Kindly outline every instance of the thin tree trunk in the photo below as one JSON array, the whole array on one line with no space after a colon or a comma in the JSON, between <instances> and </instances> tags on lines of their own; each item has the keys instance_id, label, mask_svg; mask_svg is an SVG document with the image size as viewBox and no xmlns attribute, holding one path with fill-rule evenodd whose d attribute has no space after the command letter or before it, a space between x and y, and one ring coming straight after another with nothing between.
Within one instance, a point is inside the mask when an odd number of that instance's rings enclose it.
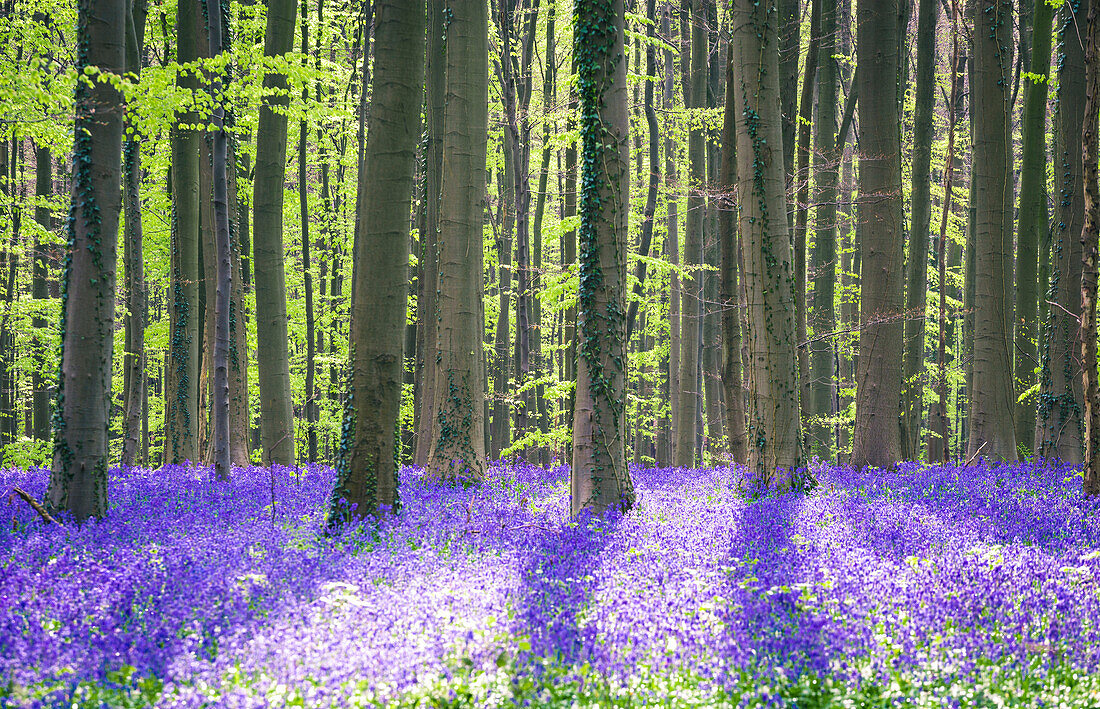
<instances>
[{"instance_id":1,"label":"thin tree trunk","mask_svg":"<svg viewBox=\"0 0 1100 709\"><path fill-rule=\"evenodd\" d=\"M911 225L908 254L904 331L905 342L903 379L902 436L903 457L908 460L919 459L920 435L923 407L925 335L929 238L931 215L930 179L935 81L935 42L939 0L921 0L918 7L916 88L911 176Z\"/></svg>"},{"instance_id":2,"label":"thin tree trunk","mask_svg":"<svg viewBox=\"0 0 1100 709\"><path fill-rule=\"evenodd\" d=\"M667 448L663 455L663 463L674 464L676 432L679 421L678 414L680 390L680 355L682 350L681 333L681 283L678 270L680 245L679 228L679 192L677 162L677 145L670 132L665 139L665 165L666 183L671 190L666 207L666 257L673 268L671 276L669 314L670 338L669 375L668 379L670 415ZM665 50L664 62L663 106L667 112L674 107L674 63L672 50ZM662 24L662 35L671 39L671 5L666 3Z\"/></svg>"},{"instance_id":3,"label":"thin tree trunk","mask_svg":"<svg viewBox=\"0 0 1100 709\"><path fill-rule=\"evenodd\" d=\"M1097 117L1100 112L1100 1L1082 0L1082 5L1087 6L1087 33L1085 53L1086 97L1081 142L1082 148L1085 214L1082 236L1084 259L1082 275L1082 366L1084 370L1085 414L1085 441L1086 447L1083 487L1085 494L1100 495L1100 385L1097 367L1097 292L1100 227L1100 185L1098 181ZM1077 11L1082 15L1083 7Z\"/></svg>"},{"instance_id":4,"label":"thin tree trunk","mask_svg":"<svg viewBox=\"0 0 1100 709\"><path fill-rule=\"evenodd\" d=\"M46 367L44 351L45 344L38 340L36 344L35 369L32 381L32 430L34 438L40 441L48 440L50 436L50 403L47 377L43 373ZM53 189L52 168L52 155L49 148L36 144L35 156L36 164L36 200L35 219L43 231L52 232L54 227L50 209L45 204L52 196ZM41 303L50 298L47 282L49 267L48 245L39 238L35 243L34 261L32 267L32 298ZM31 325L39 332L46 327L46 319L36 314Z\"/></svg>"},{"instance_id":5,"label":"thin tree trunk","mask_svg":"<svg viewBox=\"0 0 1100 709\"><path fill-rule=\"evenodd\" d=\"M123 402L123 440L120 464L125 467L132 466L137 455L141 437L141 426L146 399L144 332L147 307L147 294L144 274L143 239L140 196L141 171L140 152L141 139L139 134L133 133L126 137L123 147L123 163L124 257L124 289L128 312L125 322L123 369L124 375ZM140 77L144 44L147 12L145 0L130 0L126 31L126 70L135 77Z\"/></svg>"},{"instance_id":6,"label":"thin tree trunk","mask_svg":"<svg viewBox=\"0 0 1100 709\"><path fill-rule=\"evenodd\" d=\"M609 508L628 509L634 504L635 495L625 456L626 417L625 324L622 305L626 297L625 249L628 237L629 189L629 123L624 45L625 14L623 0L578 0L574 6L574 54L577 68L583 157L579 239L578 360L571 477L571 511L575 515L585 508L599 513Z\"/></svg>"},{"instance_id":7,"label":"thin tree trunk","mask_svg":"<svg viewBox=\"0 0 1100 709\"><path fill-rule=\"evenodd\" d=\"M682 467L691 467L695 464L696 431L699 420L698 400L699 392L698 384L700 361L698 346L702 295L702 271L693 274L688 282L682 285L679 388L677 398L673 464ZM701 265L705 208L706 152L704 127L694 124L689 130L688 146L690 169L690 180L683 260L684 266ZM686 108L705 108L708 51L708 38L703 0L692 0L690 68L685 85ZM682 32L688 31L682 20Z\"/></svg>"},{"instance_id":8,"label":"thin tree trunk","mask_svg":"<svg viewBox=\"0 0 1100 709\"><path fill-rule=\"evenodd\" d=\"M734 50L731 44L726 64L725 98L721 141L722 147L718 188L719 192L718 236L720 244L721 261L719 274L722 333L722 377L729 451L734 463L745 466L748 456L741 360L742 338L738 276L740 248L736 220L735 186L737 181L736 160L736 108L734 62Z\"/></svg>"},{"instance_id":9,"label":"thin tree trunk","mask_svg":"<svg viewBox=\"0 0 1100 709\"><path fill-rule=\"evenodd\" d=\"M455 0L451 3L446 43L445 92L442 133L443 168L440 207L438 296L439 300L438 353L434 368L437 408L432 417L432 445L429 457L429 475L438 479L481 479L484 474L485 447L483 334L482 281L482 233L486 194L485 166L488 116L488 13L485 0Z\"/></svg>"},{"instance_id":10,"label":"thin tree trunk","mask_svg":"<svg viewBox=\"0 0 1100 709\"><path fill-rule=\"evenodd\" d=\"M356 258L359 262L350 336L351 388L347 398L335 489L331 498L329 524L398 510L397 471L400 459L399 416L401 401L404 338L408 288L409 222L423 93L425 10L424 1L382 0L376 3L376 41L375 84L366 139L365 160L372 170L359 173L357 208L362 230Z\"/></svg>"},{"instance_id":11,"label":"thin tree trunk","mask_svg":"<svg viewBox=\"0 0 1100 709\"><path fill-rule=\"evenodd\" d=\"M318 394L315 381L316 373L316 342L317 332L315 322L312 271L312 261L310 253L308 189L308 122L303 118L299 125L298 158L299 205L301 228L300 242L302 253L302 265L304 282L306 341L306 360L304 410L307 439L307 462L317 462L317 400ZM308 27L308 4L302 0L301 7L301 48L304 64L309 56ZM303 103L308 102L308 87L304 87L302 97Z\"/></svg>"},{"instance_id":12,"label":"thin tree trunk","mask_svg":"<svg viewBox=\"0 0 1100 709\"><path fill-rule=\"evenodd\" d=\"M817 69L820 57L821 13L821 3L825 0L811 0L810 40L806 59L799 106L795 181L797 185L796 210L793 237L794 250L796 339L798 343L799 399L803 431L807 436L806 444L810 444L809 414L810 410L810 362L808 344L807 306L808 290L806 265L807 253L807 226L810 196L810 176L812 111ZM817 450L823 449L818 441Z\"/></svg>"},{"instance_id":13,"label":"thin tree trunk","mask_svg":"<svg viewBox=\"0 0 1100 709\"><path fill-rule=\"evenodd\" d=\"M741 233L744 239L744 270L749 346L748 402L749 467L759 485L786 489L801 485L794 473L803 463L797 394L798 382L794 314L790 306L794 296L790 234L786 213L785 176L781 159L782 135L778 32L775 0L735 0L733 7L733 54L735 82L734 103L738 109L736 150Z\"/></svg>"},{"instance_id":14,"label":"thin tree trunk","mask_svg":"<svg viewBox=\"0 0 1100 709\"><path fill-rule=\"evenodd\" d=\"M253 198L254 258L257 329L257 355L263 459L266 464L293 465L295 442L290 383L283 234L283 212L287 141L287 116L280 109L288 104L286 75L273 71L264 76L264 96L259 113ZM264 57L281 57L290 51L293 43L296 8L294 0L269 0L264 46Z\"/></svg>"},{"instance_id":15,"label":"thin tree trunk","mask_svg":"<svg viewBox=\"0 0 1100 709\"><path fill-rule=\"evenodd\" d=\"M861 243L860 328L856 381L856 414L851 466L855 468L891 466L901 459L899 405L901 400L903 327L902 322L904 261L902 231L903 217L898 90L898 0L884 0L874 3L862 1L857 5L857 59L859 67L855 80L860 86L860 121L858 139L861 152L859 172Z\"/></svg>"},{"instance_id":16,"label":"thin tree trunk","mask_svg":"<svg viewBox=\"0 0 1100 709\"><path fill-rule=\"evenodd\" d=\"M794 213L789 204L789 199L792 193L795 163L796 133L798 106L798 70L801 40L801 15L800 10L801 0L778 0L778 21L780 108L782 112L782 132L785 185L785 194L788 200L786 214L789 228L793 228Z\"/></svg>"},{"instance_id":17,"label":"thin tree trunk","mask_svg":"<svg viewBox=\"0 0 1100 709\"><path fill-rule=\"evenodd\" d=\"M498 314L494 344L494 353L492 425L490 439L490 457L495 460L500 458L502 451L511 445L511 428L510 379L511 375L510 326L512 261L512 231L514 227L514 182L512 178L513 164L512 152L505 149L503 174L498 179L502 228L497 243L499 268L498 283Z\"/></svg>"},{"instance_id":18,"label":"thin tree trunk","mask_svg":"<svg viewBox=\"0 0 1100 709\"><path fill-rule=\"evenodd\" d=\"M1032 38L1023 93L1020 184L1015 281L1016 296L1015 341L1015 387L1017 399L1015 410L1015 428L1018 447L1033 446L1038 398L1033 394L1020 398L1035 387L1038 361L1038 300L1046 298L1046 291L1039 288L1038 273L1040 258L1039 250L1048 232L1047 183L1047 105L1051 56L1051 41L1054 10L1046 1L1034 2ZM1027 34L1022 32L1021 46Z\"/></svg>"},{"instance_id":19,"label":"thin tree trunk","mask_svg":"<svg viewBox=\"0 0 1100 709\"><path fill-rule=\"evenodd\" d=\"M123 116L123 99L108 81L78 82L75 91L75 133L73 153L73 185L68 234L68 249L62 293L62 351L54 423L54 456L46 497L49 508L70 512L79 521L107 513L107 437L114 327L118 223L121 209L120 177ZM127 11L126 0L85 0L78 5L76 74L83 77L86 66L121 75L125 67L125 27Z\"/></svg>"}]
</instances>

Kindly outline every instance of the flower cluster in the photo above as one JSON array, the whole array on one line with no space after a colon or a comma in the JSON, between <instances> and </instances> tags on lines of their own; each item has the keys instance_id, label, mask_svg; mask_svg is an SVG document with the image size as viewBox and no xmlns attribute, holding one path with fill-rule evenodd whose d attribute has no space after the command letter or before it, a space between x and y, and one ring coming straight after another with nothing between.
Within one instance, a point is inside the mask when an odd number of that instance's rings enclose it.
<instances>
[{"instance_id":1,"label":"flower cluster","mask_svg":"<svg viewBox=\"0 0 1100 709\"><path fill-rule=\"evenodd\" d=\"M260 706L298 701L307 706L383 705L425 695L450 697L461 680L476 704L512 704L523 694L536 703L554 686L646 696L654 677L686 677L699 702L769 703L799 683L894 687L898 694L936 691L935 704L967 702L950 692L991 673L1043 682L1055 670L1086 675L1100 667L1100 505L1079 493L1079 475L1071 469L1027 465L971 468L907 465L891 472L814 468L820 486L811 494L746 497L737 471L731 468L634 470L638 501L628 515L569 519L568 470L501 464L475 489L429 483L415 469L402 472L401 515L328 537L323 526L324 505L335 478L328 467L238 469L230 484L215 483L209 470L179 467L111 471L111 510L105 521L47 526L15 496L0 517L0 705L60 706L114 692L166 706ZM2 470L0 493L17 486L41 496L48 475L43 471Z\"/></svg>"}]
</instances>

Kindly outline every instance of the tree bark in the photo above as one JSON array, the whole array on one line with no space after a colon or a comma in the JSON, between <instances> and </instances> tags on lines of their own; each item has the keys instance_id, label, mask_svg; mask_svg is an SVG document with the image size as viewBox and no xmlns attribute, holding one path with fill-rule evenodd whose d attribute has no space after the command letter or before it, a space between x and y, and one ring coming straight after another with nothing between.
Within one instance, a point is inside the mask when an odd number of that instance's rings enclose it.
<instances>
[{"instance_id":1,"label":"tree bark","mask_svg":"<svg viewBox=\"0 0 1100 709\"><path fill-rule=\"evenodd\" d=\"M257 329L257 354L261 433L264 464L289 466L295 463L295 442L290 383L283 235L284 184L287 146L287 116L280 109L288 104L287 76L273 70L264 76L264 94L259 113L253 197L254 259ZM264 57L281 57L290 51L293 42L296 7L294 0L269 0L264 45Z\"/></svg>"},{"instance_id":2,"label":"tree bark","mask_svg":"<svg viewBox=\"0 0 1100 709\"><path fill-rule=\"evenodd\" d=\"M114 329L118 224L121 208L120 182L123 111L122 98L110 83L93 77L76 82L72 193L68 235L68 249L63 284L61 325L62 351L54 423L54 456L46 497L49 508L70 512L78 522L107 513L107 436ZM125 70L125 29L127 9L126 0L83 0L78 4L76 76L85 77L85 67L96 66L102 71L120 74Z\"/></svg>"},{"instance_id":3,"label":"tree bark","mask_svg":"<svg viewBox=\"0 0 1100 709\"><path fill-rule=\"evenodd\" d=\"M673 464L682 467L692 467L695 463L696 431L699 420L698 399L700 393L698 387L700 360L698 344L702 309L702 271L696 271L681 287L680 365L677 398ZM690 179L683 259L684 266L701 265L705 208L706 154L705 129L694 122L689 131L688 143ZM705 108L708 50L708 38L703 0L692 0L690 68L685 86L686 109Z\"/></svg>"},{"instance_id":4,"label":"tree bark","mask_svg":"<svg viewBox=\"0 0 1100 709\"><path fill-rule=\"evenodd\" d=\"M778 29L775 1L735 0L733 7L733 37L731 41L735 80L737 174L747 307L749 361L748 376L749 399L748 406L749 468L761 485L779 488L798 487L797 470L803 463L798 402L797 348L793 307L794 279L785 187L779 60Z\"/></svg>"},{"instance_id":5,"label":"tree bark","mask_svg":"<svg viewBox=\"0 0 1100 709\"><path fill-rule=\"evenodd\" d=\"M920 437L923 408L925 335L929 239L931 216L930 182L935 80L935 41L938 16L938 0L919 0L917 25L917 57L911 179L911 223L907 267L904 333L905 338L902 415L902 453L905 460L919 459Z\"/></svg>"},{"instance_id":6,"label":"tree bark","mask_svg":"<svg viewBox=\"0 0 1100 709\"><path fill-rule=\"evenodd\" d=\"M123 388L123 437L120 464L125 467L132 466L137 455L141 439L142 414L146 404L144 331L147 306L147 293L144 274L143 241L140 195L141 172L140 153L141 136L135 132L126 137L123 147L122 176L123 180L124 242L124 291L127 304L127 314L124 325ZM136 79L140 78L147 12L145 0L130 0L126 32L126 71Z\"/></svg>"},{"instance_id":7,"label":"tree bark","mask_svg":"<svg viewBox=\"0 0 1100 709\"><path fill-rule=\"evenodd\" d=\"M1084 259L1082 275L1082 366L1084 370L1085 416L1085 442L1086 446L1083 491L1090 495L1100 494L1100 385L1097 366L1097 296L1098 262L1100 257L1100 188L1098 181L1097 117L1100 112L1100 3L1095 0L1082 0L1078 15L1087 8L1087 29L1085 55L1085 91L1086 97L1081 141L1082 149L1085 214L1082 236Z\"/></svg>"},{"instance_id":8,"label":"tree bark","mask_svg":"<svg viewBox=\"0 0 1100 709\"><path fill-rule=\"evenodd\" d=\"M34 438L40 441L50 440L50 401L47 377L43 373L46 367L46 361L43 351L46 344L38 340L36 350L36 364L32 382L32 430ZM35 210L35 220L43 231L52 232L54 227L51 212L45 202L53 196L53 169L51 149L36 144L35 156L36 168L36 182L35 195L37 203ZM32 297L40 305L50 297L47 282L50 258L49 247L43 239L36 239L34 259L32 266ZM32 318L32 325L38 333L46 327L46 319L39 314Z\"/></svg>"},{"instance_id":9,"label":"tree bark","mask_svg":"<svg viewBox=\"0 0 1100 709\"><path fill-rule=\"evenodd\" d=\"M856 411L851 466L856 469L891 466L901 459L899 408L901 399L903 326L901 319L903 304L902 277L904 270L902 227L903 223L898 66L898 0L860 0L857 6L857 49L860 119L859 218L861 229L860 335L856 376Z\"/></svg>"},{"instance_id":10,"label":"tree bark","mask_svg":"<svg viewBox=\"0 0 1100 709\"><path fill-rule=\"evenodd\" d=\"M1019 446L1033 447L1038 396L1029 393L1021 402L1021 397L1035 387L1038 364L1038 300L1047 298L1045 290L1040 290L1038 282L1039 247L1048 231L1047 148L1046 118L1051 56L1051 41L1054 10L1046 1L1034 2L1032 37L1023 91L1020 186L1017 230L1015 348L1015 387L1017 399L1015 410L1016 439Z\"/></svg>"},{"instance_id":11,"label":"tree bark","mask_svg":"<svg viewBox=\"0 0 1100 709\"><path fill-rule=\"evenodd\" d=\"M375 82L365 146L365 164L370 170L359 174L358 205L362 230L356 258L359 262L349 344L351 376L337 466L337 479L329 511L330 524L395 510L399 504L397 487L400 458L399 417L401 401L404 338L408 288L409 222L423 93L425 18L424 1L380 0L375 7Z\"/></svg>"},{"instance_id":12,"label":"tree bark","mask_svg":"<svg viewBox=\"0 0 1100 709\"><path fill-rule=\"evenodd\" d=\"M434 368L437 392L437 410L433 413L432 445L429 457L429 475L440 480L481 479L484 475L485 439L482 286L482 228L485 209L485 168L488 115L488 13L485 0L454 0L450 6L445 46L446 66L442 136L443 166L440 202L438 354Z\"/></svg>"},{"instance_id":13,"label":"tree bark","mask_svg":"<svg viewBox=\"0 0 1100 709\"><path fill-rule=\"evenodd\" d=\"M571 511L575 515L585 509L600 513L612 507L625 511L633 505L635 496L625 456L626 419L625 402L626 373L625 348L626 252L629 205L629 123L624 42L625 16L623 0L578 0L574 6L574 54L577 68L582 146L582 190L580 198L578 323L579 338L571 478Z\"/></svg>"}]
</instances>

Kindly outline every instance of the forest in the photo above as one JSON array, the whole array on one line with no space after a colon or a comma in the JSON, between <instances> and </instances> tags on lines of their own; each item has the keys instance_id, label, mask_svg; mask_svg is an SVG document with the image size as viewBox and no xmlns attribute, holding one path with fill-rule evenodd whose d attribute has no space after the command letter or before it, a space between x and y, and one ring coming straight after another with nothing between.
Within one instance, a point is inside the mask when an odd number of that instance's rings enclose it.
<instances>
[{"instance_id":1,"label":"forest","mask_svg":"<svg viewBox=\"0 0 1100 709\"><path fill-rule=\"evenodd\" d=\"M0 0L0 566L0 707L985 706L1100 706L1100 332L1100 0L85 0Z\"/></svg>"}]
</instances>

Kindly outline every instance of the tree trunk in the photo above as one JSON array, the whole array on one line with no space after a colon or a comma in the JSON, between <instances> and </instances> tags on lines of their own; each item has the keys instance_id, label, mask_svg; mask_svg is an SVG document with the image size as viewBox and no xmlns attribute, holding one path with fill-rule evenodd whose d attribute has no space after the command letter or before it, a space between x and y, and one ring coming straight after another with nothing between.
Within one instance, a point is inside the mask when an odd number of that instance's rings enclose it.
<instances>
[{"instance_id":1,"label":"tree trunk","mask_svg":"<svg viewBox=\"0 0 1100 709\"><path fill-rule=\"evenodd\" d=\"M908 254L904 330L905 343L904 358L902 416L902 453L905 460L919 459L920 436L923 408L925 329L925 315L927 296L928 258L931 211L930 180L935 80L935 41L938 13L938 0L921 0L918 7L916 88L911 176L911 225Z\"/></svg>"},{"instance_id":2,"label":"tree trunk","mask_svg":"<svg viewBox=\"0 0 1100 709\"><path fill-rule=\"evenodd\" d=\"M1082 5L1087 6L1087 34L1085 54L1086 97L1084 114L1086 118L1082 126L1082 148L1085 214L1082 236L1084 256L1082 284L1082 366L1084 370L1085 414L1085 438L1086 448L1083 487L1085 494L1100 495L1100 386L1097 367L1097 316L1096 309L1100 228L1100 185L1098 181L1097 117L1100 112L1100 1L1082 0ZM1086 8L1082 7L1078 12L1079 17Z\"/></svg>"},{"instance_id":3,"label":"tree trunk","mask_svg":"<svg viewBox=\"0 0 1100 709\"><path fill-rule=\"evenodd\" d=\"M312 265L310 253L308 189L308 123L304 118L299 125L298 157L299 207L301 227L300 241L302 253L302 266L304 283L306 340L306 362L304 408L307 439L307 462L317 462L317 421L316 356L317 333L314 312ZM304 65L309 55L308 28L308 6L304 0L301 5L301 49ZM302 97L303 103L308 103L308 87L304 87Z\"/></svg>"},{"instance_id":4,"label":"tree trunk","mask_svg":"<svg viewBox=\"0 0 1100 709\"><path fill-rule=\"evenodd\" d=\"M253 198L254 258L257 329L257 353L261 433L264 464L293 465L295 442L290 383L283 234L284 185L287 145L287 116L280 109L288 104L286 75L273 71L266 74L264 80L264 96L259 113ZM296 9L294 0L269 0L264 45L264 57L281 57L290 51L293 40Z\"/></svg>"},{"instance_id":5,"label":"tree trunk","mask_svg":"<svg viewBox=\"0 0 1100 709\"><path fill-rule=\"evenodd\" d=\"M691 467L695 464L696 430L699 419L698 401L699 393L698 384L700 360L698 346L702 298L702 272L697 270L681 288L680 368L677 398L673 464L682 467ZM688 146L690 170L690 181L685 231L683 262L685 266L701 265L705 204L706 159L705 129L700 125L693 125L689 130ZM706 93L708 36L705 19L704 0L692 0L690 68L685 86L686 108L705 108ZM688 32L688 27L682 27L682 32Z\"/></svg>"},{"instance_id":6,"label":"tree trunk","mask_svg":"<svg viewBox=\"0 0 1100 709\"><path fill-rule=\"evenodd\" d=\"M141 439L141 421L146 402L144 333L147 304L147 293L144 275L143 240L140 197L141 170L140 155L141 136L133 132L126 137L123 147L123 165L124 255L124 289L128 313L125 319L123 369L124 376L123 399L123 438L120 464L125 467L133 466ZM126 70L136 78L141 75L147 11L145 0L130 0L126 31Z\"/></svg>"},{"instance_id":7,"label":"tree trunk","mask_svg":"<svg viewBox=\"0 0 1100 709\"><path fill-rule=\"evenodd\" d=\"M800 10L801 0L778 0L778 24L780 107L782 114L782 131L785 186L785 195L788 199L786 214L789 228L793 228L793 212L790 207L789 200L792 190L794 175L798 102L798 70L801 40L801 15Z\"/></svg>"},{"instance_id":8,"label":"tree trunk","mask_svg":"<svg viewBox=\"0 0 1100 709\"><path fill-rule=\"evenodd\" d=\"M32 382L32 430L35 440L46 441L50 436L50 407L48 378L42 374L47 366L43 350L45 343L36 341L35 371ZM45 201L51 198L53 190L52 167L52 155L49 148L37 145L35 150L36 172L36 200L35 219L43 231L52 232L54 227L50 209L45 205ZM50 259L48 253L50 247L41 239L36 239L34 261L32 267L32 296L40 305L50 297L47 282ZM46 319L37 314L32 320L32 326L39 332L46 327Z\"/></svg>"},{"instance_id":9,"label":"tree trunk","mask_svg":"<svg viewBox=\"0 0 1100 709\"><path fill-rule=\"evenodd\" d=\"M63 283L61 324L62 350L54 424L54 456L46 497L50 508L71 513L78 521L107 513L107 436L113 349L118 225L121 208L120 174L123 118L123 100L111 83L97 80L93 84L77 81L75 92L75 136L73 152L73 187L68 233L68 252ZM119 74L125 69L125 31L127 8L126 0L85 0L78 5L76 74L83 77L85 66Z\"/></svg>"},{"instance_id":10,"label":"tree trunk","mask_svg":"<svg viewBox=\"0 0 1100 709\"><path fill-rule=\"evenodd\" d=\"M1086 96L1084 51L1078 33L1080 16L1070 4L1064 4L1061 11L1059 38L1062 53L1059 60L1058 97L1055 124L1054 172L1060 198L1057 202L1053 237L1049 292L1053 296L1044 331L1040 376L1040 391L1036 430L1036 454L1042 458L1060 460L1075 466L1083 460L1083 396L1081 371L1077 356L1082 350L1081 292L1083 256L1081 238L1085 220L1083 151L1081 143Z\"/></svg>"},{"instance_id":11,"label":"tree trunk","mask_svg":"<svg viewBox=\"0 0 1100 709\"><path fill-rule=\"evenodd\" d=\"M582 191L580 197L578 326L579 336L571 479L571 510L574 515L586 509L599 513L613 507L625 511L633 505L635 496L625 456L626 417L625 404L626 373L624 312L629 202L629 122L624 44L625 14L623 0L578 0L574 6L574 46L580 103Z\"/></svg>"},{"instance_id":12,"label":"tree trunk","mask_svg":"<svg viewBox=\"0 0 1100 709\"><path fill-rule=\"evenodd\" d=\"M760 485L779 488L799 486L795 471L803 464L798 403L797 347L792 303L794 283L783 164L778 31L775 1L735 0L733 7L733 37L731 42L736 80L734 98L738 110L736 148L741 233L744 239L743 249L749 349L748 404L749 467Z\"/></svg>"},{"instance_id":13,"label":"tree trunk","mask_svg":"<svg viewBox=\"0 0 1100 709\"><path fill-rule=\"evenodd\" d=\"M359 264L350 335L351 387L348 393L337 471L338 475L329 511L330 524L355 516L360 518L396 510L399 504L397 488L400 457L399 416L402 389L403 353L408 287L409 223L423 92L425 14L423 1L381 0L375 6L375 83L365 147L365 162L371 170L359 174L358 205L362 230L356 258Z\"/></svg>"},{"instance_id":14,"label":"tree trunk","mask_svg":"<svg viewBox=\"0 0 1100 709\"><path fill-rule=\"evenodd\" d=\"M1019 398L1036 386L1036 371L1038 367L1038 300L1047 296L1038 286L1039 247L1048 231L1047 186L1047 143L1046 122L1051 53L1051 39L1054 10L1047 2L1034 2L1032 38L1023 92L1020 184L1015 281L1016 297L1015 340L1015 387L1017 398L1015 409L1015 427L1017 444L1021 447L1033 445L1038 397L1030 393L1021 402Z\"/></svg>"},{"instance_id":15,"label":"tree trunk","mask_svg":"<svg viewBox=\"0 0 1100 709\"><path fill-rule=\"evenodd\" d=\"M497 242L499 268L498 283L498 316L494 341L493 400L490 442L490 455L493 460L499 459L503 450L511 445L511 428L510 379L511 375L510 340L511 281L512 273L512 231L514 227L514 182L512 178L513 164L512 152L506 149L504 157L504 168L498 181L502 227Z\"/></svg>"},{"instance_id":16,"label":"tree trunk","mask_svg":"<svg viewBox=\"0 0 1100 709\"><path fill-rule=\"evenodd\" d=\"M735 189L737 180L736 159L736 100L735 96L734 51L731 44L726 62L725 97L721 140L722 150L718 185L719 195L718 233L721 260L719 274L722 338L722 377L729 451L734 463L745 466L748 456L741 360L742 337L738 275L741 249L738 240Z\"/></svg>"},{"instance_id":17,"label":"tree trunk","mask_svg":"<svg viewBox=\"0 0 1100 709\"><path fill-rule=\"evenodd\" d=\"M199 375L202 313L199 306L199 251L200 229L199 175L200 137L198 131L176 125L172 143L172 173L171 188L173 208L174 240L172 251L169 362L165 393L166 401L165 463L199 462L199 422L198 399L200 383ZM199 12L197 0L180 0L177 21L177 60L181 63L193 62L198 58L199 48L198 28ZM181 76L178 81L182 89L198 90L195 76ZM191 124L197 122L192 113L180 113L178 123Z\"/></svg>"},{"instance_id":18,"label":"tree trunk","mask_svg":"<svg viewBox=\"0 0 1100 709\"><path fill-rule=\"evenodd\" d=\"M860 115L859 219L861 226L860 338L856 374L856 414L851 465L854 469L891 466L901 458L899 404L901 399L903 327L900 317L903 307L902 276L904 269L902 228L903 222L898 69L898 0L860 0L857 9L857 50Z\"/></svg>"},{"instance_id":19,"label":"tree trunk","mask_svg":"<svg viewBox=\"0 0 1100 709\"><path fill-rule=\"evenodd\" d=\"M670 132L666 134L665 147L665 165L666 183L671 190L666 207L666 245L664 251L669 262L674 268L671 275L669 314L669 373L668 377L669 399L669 421L666 450L662 454L662 462L673 465L680 390L681 316L681 285L678 270L679 262L679 206L677 158L677 145ZM674 55L670 49L665 51L664 65L663 106L667 112L674 107ZM671 38L671 5L666 3L662 24L662 35Z\"/></svg>"},{"instance_id":20,"label":"tree trunk","mask_svg":"<svg viewBox=\"0 0 1100 709\"><path fill-rule=\"evenodd\" d=\"M816 188L816 227L811 269L814 274L812 308L809 318L814 334L806 346L809 363L807 400L803 402L811 445L823 459L829 459L834 442L833 426L826 421L835 416L836 382L833 351L836 325L835 304L838 174L840 158L836 143L837 117L837 85L838 77L836 60L837 0L817 0L824 3L820 13L819 56L816 78L818 97L815 131L814 176Z\"/></svg>"},{"instance_id":21,"label":"tree trunk","mask_svg":"<svg viewBox=\"0 0 1100 709\"><path fill-rule=\"evenodd\" d=\"M438 308L438 355L434 366L437 392L437 410L433 413L432 445L429 457L429 475L438 479L481 479L484 474L485 443L482 284L482 228L485 209L485 168L488 114L488 15L485 0L455 0L451 2L446 42L445 95L447 99L443 112L443 167L440 200Z\"/></svg>"},{"instance_id":22,"label":"tree trunk","mask_svg":"<svg viewBox=\"0 0 1100 709\"><path fill-rule=\"evenodd\" d=\"M426 466L432 440L432 421L437 407L435 381L433 376L435 356L438 350L436 321L439 313L436 289L438 281L438 239L440 219L440 183L443 168L442 157L445 61L443 35L445 18L443 0L428 0L428 20L425 93L424 204L424 225L420 231L421 251L419 260L417 314L418 323L417 370L418 397L414 403L417 411L416 449L413 458L414 465Z\"/></svg>"},{"instance_id":23,"label":"tree trunk","mask_svg":"<svg viewBox=\"0 0 1100 709\"><path fill-rule=\"evenodd\" d=\"M809 422L810 402L810 363L808 341L807 301L808 297L806 264L807 252L807 229L810 195L811 118L817 69L819 61L821 30L821 5L824 0L811 0L810 40L806 60L799 107L798 125L798 144L795 179L797 185L796 210L793 237L794 252L796 340L798 344L799 400L803 430L807 437L807 444L811 443ZM807 452L824 450L821 441L812 441L817 445L812 445Z\"/></svg>"}]
</instances>

